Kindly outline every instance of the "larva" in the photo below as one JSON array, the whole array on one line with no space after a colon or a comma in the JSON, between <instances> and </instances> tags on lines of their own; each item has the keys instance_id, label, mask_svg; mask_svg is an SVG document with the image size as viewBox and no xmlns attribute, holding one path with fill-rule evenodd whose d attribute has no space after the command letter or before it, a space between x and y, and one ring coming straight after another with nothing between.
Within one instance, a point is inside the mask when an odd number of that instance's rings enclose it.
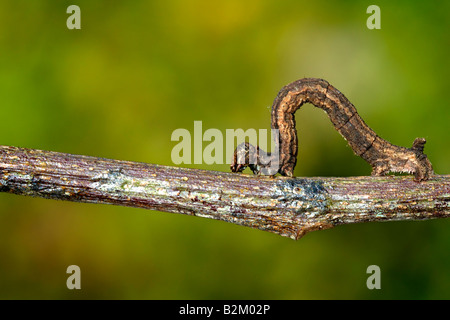
<instances>
[{"instance_id":1,"label":"larva","mask_svg":"<svg viewBox=\"0 0 450 320\"><path fill-rule=\"evenodd\" d=\"M434 174L431 163L423 152L426 141L424 138L416 138L411 149L394 145L378 136L363 120L352 103L338 90L323 79L309 78L304 78L291 83L282 88L273 102L271 116L271 128L279 130L278 141L275 141L278 154L270 154L248 143L242 143L235 150L230 168L234 172L242 172L248 165L255 174L273 175L277 173L286 176L292 177L297 160L298 142L294 113L305 103L309 103L325 111L335 128L346 140L356 155L360 156L372 166L372 175L384 175L390 172L396 172L414 174L416 181L423 181L428 179Z\"/></svg>"}]
</instances>

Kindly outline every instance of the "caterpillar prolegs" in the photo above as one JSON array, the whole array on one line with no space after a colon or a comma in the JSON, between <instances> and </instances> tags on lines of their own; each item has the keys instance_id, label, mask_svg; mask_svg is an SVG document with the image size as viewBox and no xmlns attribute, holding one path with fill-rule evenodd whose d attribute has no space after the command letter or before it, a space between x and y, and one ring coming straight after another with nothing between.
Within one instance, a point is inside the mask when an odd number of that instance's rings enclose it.
<instances>
[{"instance_id":1,"label":"caterpillar prolegs","mask_svg":"<svg viewBox=\"0 0 450 320\"><path fill-rule=\"evenodd\" d=\"M356 155L360 156L372 166L372 175L384 175L390 172L396 172L414 174L416 181L423 181L428 179L434 174L431 163L423 152L426 141L423 137L415 139L411 148L407 148L394 145L378 136L363 120L352 103L338 90L323 79L309 78L304 78L291 83L282 88L273 102L271 116L271 127L278 130L279 134L275 144L276 152L272 154L265 151L246 142L239 145L235 150L231 164L231 172L241 172L248 166L254 174L273 175L278 173L282 175L292 177L297 160L298 142L294 113L305 103L310 103L326 112L329 118L336 129L346 140Z\"/></svg>"}]
</instances>

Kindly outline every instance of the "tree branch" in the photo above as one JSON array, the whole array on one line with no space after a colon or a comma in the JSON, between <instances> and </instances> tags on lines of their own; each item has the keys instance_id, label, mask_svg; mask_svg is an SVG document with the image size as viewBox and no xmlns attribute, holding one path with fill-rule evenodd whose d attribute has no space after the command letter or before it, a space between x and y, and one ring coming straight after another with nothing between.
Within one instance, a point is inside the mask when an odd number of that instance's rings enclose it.
<instances>
[{"instance_id":1,"label":"tree branch","mask_svg":"<svg viewBox=\"0 0 450 320\"><path fill-rule=\"evenodd\" d=\"M23 195L71 201L119 205L186 214L225 221L276 233L296 240L311 231L325 229L344 224L376 221L417 220L450 217L450 175L437 175L428 181L419 183L413 181L413 176L325 178L301 178L269 177L182 168L115 160L6 146L0 146L0 191Z\"/></svg>"}]
</instances>

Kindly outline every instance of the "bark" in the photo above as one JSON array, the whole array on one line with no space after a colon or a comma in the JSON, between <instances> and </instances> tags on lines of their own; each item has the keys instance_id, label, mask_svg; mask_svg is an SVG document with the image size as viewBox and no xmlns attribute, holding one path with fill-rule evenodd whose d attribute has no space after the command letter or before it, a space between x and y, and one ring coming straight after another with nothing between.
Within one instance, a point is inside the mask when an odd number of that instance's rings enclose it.
<instances>
[{"instance_id":1,"label":"bark","mask_svg":"<svg viewBox=\"0 0 450 320\"><path fill-rule=\"evenodd\" d=\"M430 180L418 183L413 181L413 176L357 177L324 177L300 178L272 177L191 169L108 159L6 146L0 146L0 191L23 195L71 201L120 205L211 218L276 233L296 240L311 231L325 229L344 224L376 221L417 220L450 217L450 175L435 175Z\"/></svg>"}]
</instances>

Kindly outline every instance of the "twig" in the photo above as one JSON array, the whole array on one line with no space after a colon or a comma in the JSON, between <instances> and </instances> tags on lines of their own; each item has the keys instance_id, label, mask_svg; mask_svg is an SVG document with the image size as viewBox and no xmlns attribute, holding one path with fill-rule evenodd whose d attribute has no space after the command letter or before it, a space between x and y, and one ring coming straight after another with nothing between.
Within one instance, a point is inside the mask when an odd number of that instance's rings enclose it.
<instances>
[{"instance_id":1,"label":"twig","mask_svg":"<svg viewBox=\"0 0 450 320\"><path fill-rule=\"evenodd\" d=\"M425 182L415 183L412 176L325 178L301 178L269 177L182 168L115 160L6 146L0 146L0 191L23 195L71 201L110 204L143 208L161 211L186 214L225 221L276 233L296 240L311 231L325 229L344 224L376 221L417 220L450 217L450 175L437 175Z\"/></svg>"}]
</instances>

